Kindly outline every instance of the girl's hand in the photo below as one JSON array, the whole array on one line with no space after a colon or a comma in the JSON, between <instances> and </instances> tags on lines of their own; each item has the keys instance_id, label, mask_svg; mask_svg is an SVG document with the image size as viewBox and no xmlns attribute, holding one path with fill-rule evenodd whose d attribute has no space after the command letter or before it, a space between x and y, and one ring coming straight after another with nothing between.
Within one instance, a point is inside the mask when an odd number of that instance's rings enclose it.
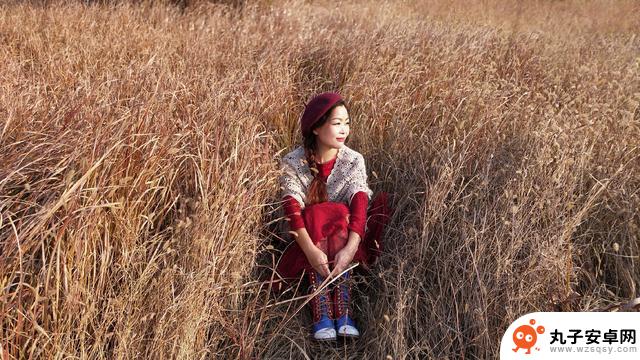
<instances>
[{"instance_id":1,"label":"girl's hand","mask_svg":"<svg viewBox=\"0 0 640 360\"><path fill-rule=\"evenodd\" d=\"M337 253L334 258L335 262L334 267L330 275L330 277L336 276L346 269L353 259L355 254L357 250L357 246L352 246L348 244Z\"/></svg>"},{"instance_id":2,"label":"girl's hand","mask_svg":"<svg viewBox=\"0 0 640 360\"><path fill-rule=\"evenodd\" d=\"M325 278L329 276L330 272L328 264L328 257L324 252L314 245L307 251L309 252L305 254L309 262L312 267Z\"/></svg>"}]
</instances>

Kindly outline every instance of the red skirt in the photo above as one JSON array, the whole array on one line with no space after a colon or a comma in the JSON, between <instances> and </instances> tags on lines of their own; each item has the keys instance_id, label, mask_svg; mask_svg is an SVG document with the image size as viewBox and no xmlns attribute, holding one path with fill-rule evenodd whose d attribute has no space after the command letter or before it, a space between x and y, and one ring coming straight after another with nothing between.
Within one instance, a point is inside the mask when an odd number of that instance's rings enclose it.
<instances>
[{"instance_id":1,"label":"red skirt","mask_svg":"<svg viewBox=\"0 0 640 360\"><path fill-rule=\"evenodd\" d=\"M327 255L331 270L335 254L345 246L348 240L348 228L350 209L346 204L337 202L324 202L305 207L301 212L305 227L313 243ZM392 212L388 205L388 195L383 191L376 196L368 210L365 237L360 242L352 262L358 262L365 268L374 263L384 249L382 238L384 228L390 218ZM287 282L298 279L303 270L309 271L313 269L309 263L304 253L295 240L293 240L283 254L276 268L281 278Z\"/></svg>"}]
</instances>

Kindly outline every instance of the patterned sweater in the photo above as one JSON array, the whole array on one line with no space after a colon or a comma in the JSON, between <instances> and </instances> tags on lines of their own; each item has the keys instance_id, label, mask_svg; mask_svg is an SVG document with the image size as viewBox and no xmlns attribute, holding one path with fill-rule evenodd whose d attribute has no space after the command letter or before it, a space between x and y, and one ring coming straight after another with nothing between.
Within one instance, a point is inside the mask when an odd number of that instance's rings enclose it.
<instances>
[{"instance_id":1,"label":"patterned sweater","mask_svg":"<svg viewBox=\"0 0 640 360\"><path fill-rule=\"evenodd\" d=\"M359 153L344 144L334 159L324 164L318 164L319 175L327 183L327 196L329 201L345 203L349 205L351 214L350 218L349 229L359 234L362 240L364 237L368 206L373 193L367 183L367 173L363 156ZM285 201L285 213L290 220L289 224L292 231L305 226L300 214L305 205L306 194L313 177L306 160L303 147L299 146L283 157L281 162L282 174L280 178L280 187L282 191L282 197Z\"/></svg>"},{"instance_id":2,"label":"patterned sweater","mask_svg":"<svg viewBox=\"0 0 640 360\"><path fill-rule=\"evenodd\" d=\"M358 191L353 197L350 206L350 215L348 229L359 234L361 239L364 239L366 220L366 214L368 203L368 199L367 194L363 191ZM289 195L284 195L284 206L285 214L289 221L289 226L292 231L306 227L302 218L300 205L296 199ZM335 158L323 164L318 164L319 176L321 180L326 181L333 169L337 158Z\"/></svg>"},{"instance_id":3,"label":"patterned sweater","mask_svg":"<svg viewBox=\"0 0 640 360\"><path fill-rule=\"evenodd\" d=\"M332 202L342 202L350 205L355 194L360 191L364 192L370 201L373 194L367 183L367 177L364 159L360 153L344 145L339 151L336 158L334 168L328 176L326 184L328 200ZM306 194L314 177L306 161L303 147L299 146L282 158L281 167L283 172L280 181L283 197L288 195L296 199L303 209L305 205Z\"/></svg>"}]
</instances>

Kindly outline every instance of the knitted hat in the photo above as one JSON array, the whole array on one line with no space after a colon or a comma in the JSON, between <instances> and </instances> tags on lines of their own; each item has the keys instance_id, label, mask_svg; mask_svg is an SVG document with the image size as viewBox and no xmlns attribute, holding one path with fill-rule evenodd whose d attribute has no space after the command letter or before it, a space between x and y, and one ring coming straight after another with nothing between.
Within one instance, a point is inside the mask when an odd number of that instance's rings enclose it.
<instances>
[{"instance_id":1,"label":"knitted hat","mask_svg":"<svg viewBox=\"0 0 640 360\"><path fill-rule=\"evenodd\" d=\"M314 96L306 106L301 119L301 129L303 136L308 136L311 132L313 125L334 105L339 101L344 99L337 93L333 92L327 92Z\"/></svg>"}]
</instances>

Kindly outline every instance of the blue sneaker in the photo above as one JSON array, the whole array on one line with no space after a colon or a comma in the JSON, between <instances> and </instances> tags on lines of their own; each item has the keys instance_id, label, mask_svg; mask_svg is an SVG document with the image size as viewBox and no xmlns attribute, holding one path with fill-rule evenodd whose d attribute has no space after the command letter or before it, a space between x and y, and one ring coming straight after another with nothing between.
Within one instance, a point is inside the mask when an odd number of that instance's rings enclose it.
<instances>
[{"instance_id":1,"label":"blue sneaker","mask_svg":"<svg viewBox=\"0 0 640 360\"><path fill-rule=\"evenodd\" d=\"M330 294L328 289L326 288L317 295L312 298L310 302L313 316L313 324L312 328L314 340L337 340L334 317ZM320 274L312 270L309 274L309 284L310 282L309 294L314 293L325 279Z\"/></svg>"},{"instance_id":2,"label":"blue sneaker","mask_svg":"<svg viewBox=\"0 0 640 360\"><path fill-rule=\"evenodd\" d=\"M335 318L336 316L335 324L338 336L356 338L354 337L359 337L360 334L352 317L352 311L350 305L351 301L350 276L351 270L342 275L340 280L338 280L339 284L335 286L333 294L333 301L335 308Z\"/></svg>"}]
</instances>

